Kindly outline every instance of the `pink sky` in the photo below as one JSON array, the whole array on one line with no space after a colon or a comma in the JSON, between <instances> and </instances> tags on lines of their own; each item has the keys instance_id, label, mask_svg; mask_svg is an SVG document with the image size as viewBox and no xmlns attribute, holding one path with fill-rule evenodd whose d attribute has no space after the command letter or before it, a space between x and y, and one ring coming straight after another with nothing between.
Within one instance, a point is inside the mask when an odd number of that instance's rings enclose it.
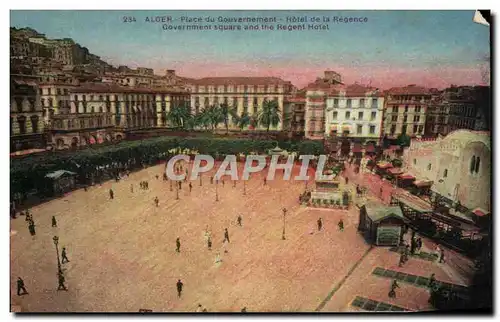
<instances>
[{"instance_id":1,"label":"pink sky","mask_svg":"<svg viewBox=\"0 0 500 322\"><path fill-rule=\"evenodd\" d=\"M402 67L383 64L377 65L371 64L360 66L326 66L322 63L316 62L310 62L304 65L296 61L267 63L262 61L246 62L228 62L224 63L207 61L199 62L192 61L188 63L184 62L174 62L166 66L156 61L147 63L143 62L131 62L127 64L129 67L146 66L154 68L156 74L163 75L166 69L175 69L177 75L191 78L240 76L255 77L267 76L272 77L278 77L291 82L296 86L301 88L312 82L318 77L322 77L325 70L332 70L341 74L343 82L347 84L359 83L383 89L414 84L430 88L445 88L451 85L489 85L489 72L485 81L484 71L489 71L489 66L480 64L469 66L462 66L436 65L432 68L418 67ZM107 59L112 63L113 59Z\"/></svg>"},{"instance_id":2,"label":"pink sky","mask_svg":"<svg viewBox=\"0 0 500 322\"><path fill-rule=\"evenodd\" d=\"M271 66L267 67L263 66L248 65L244 63L221 65L211 65L192 63L188 64L179 64L175 67L177 74L181 76L197 78L206 77L235 76L275 76L291 82L300 88L314 81L317 77L321 77L326 69L333 70L341 74L344 83L349 84L356 82L368 85L371 80L371 86L387 89L394 86L404 86L410 84L415 84L428 87L445 88L452 84L459 85L470 85L483 84L482 70L480 66L467 68L461 67L436 67L432 69L413 68L369 67L350 67L324 68L301 66L287 67Z\"/></svg>"}]
</instances>

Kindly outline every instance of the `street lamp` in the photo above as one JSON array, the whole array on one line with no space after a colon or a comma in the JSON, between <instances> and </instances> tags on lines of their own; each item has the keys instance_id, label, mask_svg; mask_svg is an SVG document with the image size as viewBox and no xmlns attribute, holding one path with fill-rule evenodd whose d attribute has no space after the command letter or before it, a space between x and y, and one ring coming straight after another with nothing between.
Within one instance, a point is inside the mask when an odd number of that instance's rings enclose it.
<instances>
[{"instance_id":1,"label":"street lamp","mask_svg":"<svg viewBox=\"0 0 500 322\"><path fill-rule=\"evenodd\" d=\"M216 187L215 191L216 193L216 197L215 201L219 201L218 196L218 182L219 182L217 178L216 183Z\"/></svg>"},{"instance_id":2,"label":"street lamp","mask_svg":"<svg viewBox=\"0 0 500 322\"><path fill-rule=\"evenodd\" d=\"M283 213L283 225L282 240L283 240L287 239L285 237L285 221L287 210L288 209L284 208L282 209Z\"/></svg>"},{"instance_id":3,"label":"street lamp","mask_svg":"<svg viewBox=\"0 0 500 322\"><path fill-rule=\"evenodd\" d=\"M57 258L58 268L58 272L61 272L61 266L59 254L58 247L58 242L59 240L58 236L54 236L53 239L54 244L56 249Z\"/></svg>"},{"instance_id":4,"label":"street lamp","mask_svg":"<svg viewBox=\"0 0 500 322\"><path fill-rule=\"evenodd\" d=\"M243 195L246 195L246 182L244 178L243 181Z\"/></svg>"}]
</instances>

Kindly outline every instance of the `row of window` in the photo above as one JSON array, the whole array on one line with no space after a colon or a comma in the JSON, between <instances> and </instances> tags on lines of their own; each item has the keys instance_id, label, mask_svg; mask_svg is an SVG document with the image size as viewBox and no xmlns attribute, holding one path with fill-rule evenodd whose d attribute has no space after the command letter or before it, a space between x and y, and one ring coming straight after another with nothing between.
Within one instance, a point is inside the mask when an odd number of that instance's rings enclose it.
<instances>
[{"instance_id":1,"label":"row of window","mask_svg":"<svg viewBox=\"0 0 500 322\"><path fill-rule=\"evenodd\" d=\"M220 93L233 92L242 92L246 93L248 92L271 93L279 90L279 88L273 85L263 86L245 85L241 86L230 86L225 85L221 86L206 86L208 87L201 86L195 87L194 92L205 92L205 87L207 92L215 93L222 92ZM236 87L236 91L235 88Z\"/></svg>"},{"instance_id":2,"label":"row of window","mask_svg":"<svg viewBox=\"0 0 500 322\"><path fill-rule=\"evenodd\" d=\"M370 118L370 122L371 121L375 120L377 116L377 112L371 112ZM364 116L364 112L358 112L357 116L357 120L363 120ZM350 111L346 111L345 114L345 118L346 120L351 119L351 113ZM332 120L337 120L338 116L338 112L336 111L334 111L332 115Z\"/></svg>"},{"instance_id":3,"label":"row of window","mask_svg":"<svg viewBox=\"0 0 500 322\"><path fill-rule=\"evenodd\" d=\"M409 106L407 105L401 105L399 106L392 106L392 111L393 113L397 113L399 112L399 108L404 109L405 114L406 113L409 112ZM422 109L420 105L416 105L418 106L415 106L414 111L415 113L419 113L422 112Z\"/></svg>"},{"instance_id":4,"label":"row of window","mask_svg":"<svg viewBox=\"0 0 500 322\"><path fill-rule=\"evenodd\" d=\"M419 101L426 100L427 97L423 96L419 96L403 95L395 95L391 97L393 98L391 99L404 102L407 101Z\"/></svg>"},{"instance_id":5,"label":"row of window","mask_svg":"<svg viewBox=\"0 0 500 322\"><path fill-rule=\"evenodd\" d=\"M362 108L368 105L367 105L369 100L367 99L359 99L359 105L356 105ZM357 100L355 99L346 99L346 102L347 108L352 108L353 104L353 102L357 103ZM369 105L372 108L378 108L378 99L376 98L372 98L371 101L371 105ZM339 104L339 99L335 98L334 101L334 107L338 108Z\"/></svg>"},{"instance_id":6,"label":"row of window","mask_svg":"<svg viewBox=\"0 0 500 322\"><path fill-rule=\"evenodd\" d=\"M26 124L27 118L24 116L19 116L18 118L17 116L17 121L19 129L19 134L26 134L27 130ZM32 130L33 133L37 133L39 128L38 125L39 121L39 117L35 115L34 115L30 117ZM13 128L14 118L10 118L10 132L12 135L13 131Z\"/></svg>"},{"instance_id":7,"label":"row of window","mask_svg":"<svg viewBox=\"0 0 500 322\"><path fill-rule=\"evenodd\" d=\"M249 105L252 101L254 105L258 105L258 97L253 97L253 101L251 97L243 97L243 105ZM229 97L226 96L222 98L222 101L220 101L218 95L213 98L214 105L216 105L220 103L228 104L229 106ZM204 104L205 106L209 106L210 101L209 97L205 97L204 100ZM232 105L237 105L238 101L238 97L232 97ZM196 96L198 97L195 97L195 105L198 106L200 105L200 97ZM277 101L280 99L277 96L272 98L267 98L268 100L272 100Z\"/></svg>"},{"instance_id":8,"label":"row of window","mask_svg":"<svg viewBox=\"0 0 500 322\"><path fill-rule=\"evenodd\" d=\"M420 117L419 115L415 115L413 118L413 123L417 123L420 122ZM399 116L397 115L392 115L391 117L391 121L394 122L398 122ZM409 116L405 115L403 117L403 123L407 123L408 121L408 117Z\"/></svg>"},{"instance_id":9,"label":"row of window","mask_svg":"<svg viewBox=\"0 0 500 322\"><path fill-rule=\"evenodd\" d=\"M423 134L423 129L424 129L423 125L413 125L413 134ZM403 124L401 129L401 133L404 134L405 134L409 131L408 130L407 124ZM396 126L397 125L393 124L390 129L390 134L393 135L396 133Z\"/></svg>"},{"instance_id":10,"label":"row of window","mask_svg":"<svg viewBox=\"0 0 500 322\"><path fill-rule=\"evenodd\" d=\"M375 134L376 130L376 126L374 125L370 125L368 126L369 130L369 134ZM356 134L362 134L363 132L363 125L357 125L356 128ZM347 130L343 130L343 134L349 135L351 133ZM333 128L332 132L333 136L337 134L337 130Z\"/></svg>"}]
</instances>

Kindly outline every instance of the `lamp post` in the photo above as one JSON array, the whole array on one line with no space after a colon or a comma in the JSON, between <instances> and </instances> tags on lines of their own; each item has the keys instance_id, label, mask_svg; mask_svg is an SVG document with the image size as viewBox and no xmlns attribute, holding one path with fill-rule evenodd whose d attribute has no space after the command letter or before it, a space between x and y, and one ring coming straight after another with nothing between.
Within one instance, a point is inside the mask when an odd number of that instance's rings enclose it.
<instances>
[{"instance_id":1,"label":"lamp post","mask_svg":"<svg viewBox=\"0 0 500 322\"><path fill-rule=\"evenodd\" d=\"M243 195L246 195L246 182L244 178L243 181Z\"/></svg>"},{"instance_id":2,"label":"lamp post","mask_svg":"<svg viewBox=\"0 0 500 322\"><path fill-rule=\"evenodd\" d=\"M287 239L285 237L285 224L287 209L285 208L282 209L283 213L283 227L282 236L282 240L283 240Z\"/></svg>"},{"instance_id":3,"label":"lamp post","mask_svg":"<svg viewBox=\"0 0 500 322\"><path fill-rule=\"evenodd\" d=\"M179 200L179 183L180 182L176 181L176 200Z\"/></svg>"},{"instance_id":4,"label":"lamp post","mask_svg":"<svg viewBox=\"0 0 500 322\"><path fill-rule=\"evenodd\" d=\"M199 182L199 186L202 186L202 175L200 172Z\"/></svg>"},{"instance_id":5,"label":"lamp post","mask_svg":"<svg viewBox=\"0 0 500 322\"><path fill-rule=\"evenodd\" d=\"M58 247L58 242L59 240L58 236L54 236L53 239L54 244L56 249L57 259L58 268L58 272L61 272L61 266L59 254Z\"/></svg>"},{"instance_id":6,"label":"lamp post","mask_svg":"<svg viewBox=\"0 0 500 322\"><path fill-rule=\"evenodd\" d=\"M173 191L172 182L172 180L170 180L170 191Z\"/></svg>"},{"instance_id":7,"label":"lamp post","mask_svg":"<svg viewBox=\"0 0 500 322\"><path fill-rule=\"evenodd\" d=\"M216 197L215 201L219 201L218 196L218 182L219 182L217 178L216 183L216 187L215 191L216 193Z\"/></svg>"}]
</instances>

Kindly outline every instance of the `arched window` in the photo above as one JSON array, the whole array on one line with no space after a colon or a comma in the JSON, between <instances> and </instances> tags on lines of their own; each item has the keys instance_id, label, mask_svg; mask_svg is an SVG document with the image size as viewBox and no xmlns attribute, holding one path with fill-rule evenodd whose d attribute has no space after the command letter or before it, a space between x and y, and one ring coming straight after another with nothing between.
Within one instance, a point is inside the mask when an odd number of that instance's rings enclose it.
<instances>
[{"instance_id":1,"label":"arched window","mask_svg":"<svg viewBox=\"0 0 500 322\"><path fill-rule=\"evenodd\" d=\"M476 157L474 156L473 155L470 163L470 173L473 173L475 168Z\"/></svg>"},{"instance_id":2,"label":"arched window","mask_svg":"<svg viewBox=\"0 0 500 322\"><path fill-rule=\"evenodd\" d=\"M480 161L480 157L476 157L475 167L474 169L475 173L478 173L479 171Z\"/></svg>"}]
</instances>

